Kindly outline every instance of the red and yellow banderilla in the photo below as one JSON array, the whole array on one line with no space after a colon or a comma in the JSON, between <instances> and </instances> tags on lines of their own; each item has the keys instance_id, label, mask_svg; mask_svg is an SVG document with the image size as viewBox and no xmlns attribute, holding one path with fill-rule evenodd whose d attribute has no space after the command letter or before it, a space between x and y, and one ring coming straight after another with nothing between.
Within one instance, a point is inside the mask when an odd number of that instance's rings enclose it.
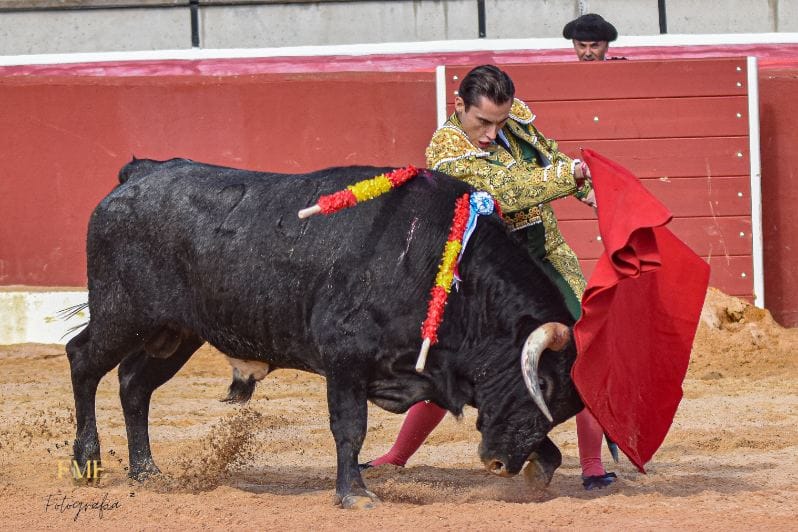
<instances>
[{"instance_id":1,"label":"red and yellow banderilla","mask_svg":"<svg viewBox=\"0 0 798 532\"><path fill-rule=\"evenodd\" d=\"M364 180L349 186L345 189L333 194L322 196L315 205L298 211L299 218L303 219L319 213L327 215L377 197L391 190L400 186L418 174L418 170L413 165L396 169L386 174L381 174L370 179Z\"/></svg>"}]
</instances>

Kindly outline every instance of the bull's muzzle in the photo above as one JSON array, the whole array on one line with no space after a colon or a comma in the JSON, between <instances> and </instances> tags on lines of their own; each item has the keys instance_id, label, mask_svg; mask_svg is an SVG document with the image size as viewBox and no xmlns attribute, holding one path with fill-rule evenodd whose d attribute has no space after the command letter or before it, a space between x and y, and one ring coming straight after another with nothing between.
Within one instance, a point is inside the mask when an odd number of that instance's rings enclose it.
<instances>
[{"instance_id":1,"label":"bull's muzzle","mask_svg":"<svg viewBox=\"0 0 798 532\"><path fill-rule=\"evenodd\" d=\"M553 423L553 418L546 404L539 384L538 369L540 358L544 350L549 349L555 351L560 351L566 346L570 339L570 331L566 325L555 322L550 322L542 325L530 334L525 343L521 355L521 364L524 381L534 401L549 421Z\"/></svg>"},{"instance_id":2,"label":"bull's muzzle","mask_svg":"<svg viewBox=\"0 0 798 532\"><path fill-rule=\"evenodd\" d=\"M504 477L508 477L513 476L508 470L506 466L502 461L497 459L493 459L485 462L485 466L487 470L494 474L498 476Z\"/></svg>"}]
</instances>

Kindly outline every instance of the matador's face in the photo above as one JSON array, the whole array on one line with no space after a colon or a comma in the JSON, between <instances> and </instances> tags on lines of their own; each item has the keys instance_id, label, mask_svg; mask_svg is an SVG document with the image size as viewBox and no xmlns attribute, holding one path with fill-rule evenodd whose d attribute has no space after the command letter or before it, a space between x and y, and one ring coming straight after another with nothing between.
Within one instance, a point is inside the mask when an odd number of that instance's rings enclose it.
<instances>
[{"instance_id":1,"label":"matador's face","mask_svg":"<svg viewBox=\"0 0 798 532\"><path fill-rule=\"evenodd\" d=\"M458 96L455 99L455 111L463 129L471 142L479 148L484 149L494 143L499 131L505 124L508 119L513 100L511 99L501 104L497 104L484 96L480 97L477 104L467 108L462 98Z\"/></svg>"}]
</instances>

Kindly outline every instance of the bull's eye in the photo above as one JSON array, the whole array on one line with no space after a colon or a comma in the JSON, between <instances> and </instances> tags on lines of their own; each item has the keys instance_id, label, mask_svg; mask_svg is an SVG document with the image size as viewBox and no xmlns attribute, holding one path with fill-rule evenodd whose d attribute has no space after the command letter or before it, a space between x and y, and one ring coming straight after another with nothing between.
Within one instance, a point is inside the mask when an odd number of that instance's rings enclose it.
<instances>
[{"instance_id":1,"label":"bull's eye","mask_svg":"<svg viewBox=\"0 0 798 532\"><path fill-rule=\"evenodd\" d=\"M542 378L538 378L538 383L541 390L541 391L545 391L547 388L547 381Z\"/></svg>"}]
</instances>

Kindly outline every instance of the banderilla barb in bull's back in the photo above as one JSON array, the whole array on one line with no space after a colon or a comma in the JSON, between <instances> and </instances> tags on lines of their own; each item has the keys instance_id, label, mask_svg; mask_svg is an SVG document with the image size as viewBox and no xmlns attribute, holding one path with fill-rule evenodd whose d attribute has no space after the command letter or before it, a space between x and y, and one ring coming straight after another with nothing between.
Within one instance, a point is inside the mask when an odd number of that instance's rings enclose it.
<instances>
[{"instance_id":1,"label":"banderilla barb in bull's back","mask_svg":"<svg viewBox=\"0 0 798 532\"><path fill-rule=\"evenodd\" d=\"M418 174L418 170L413 165L394 170L387 174L381 174L370 179L364 180L349 186L345 189L333 194L321 196L316 204L310 207L300 210L298 214L299 218L303 219L319 213L327 215L377 197L391 190L400 186Z\"/></svg>"},{"instance_id":2,"label":"banderilla barb in bull's back","mask_svg":"<svg viewBox=\"0 0 798 532\"><path fill-rule=\"evenodd\" d=\"M444 310L454 279L456 266L463 247L464 234L468 229L471 212L470 194L464 194L456 200L453 219L448 238L444 248L434 286L431 290L427 316L421 328L422 345L415 369L419 372L423 371L430 346L437 343L437 331L442 321ZM377 197L405 183L419 173L415 167L409 166L350 185L345 189L330 195L321 196L316 204L298 212L299 218L306 218L319 213L327 215Z\"/></svg>"},{"instance_id":3,"label":"banderilla barb in bull's back","mask_svg":"<svg viewBox=\"0 0 798 532\"><path fill-rule=\"evenodd\" d=\"M431 291L427 315L421 329L423 342L415 369L419 372L423 371L425 365L429 347L437 342L437 330L442 321L445 305L454 280L455 270L460 252L463 246L463 237L470 214L470 194L464 194L456 200L453 220L433 287Z\"/></svg>"}]
</instances>

